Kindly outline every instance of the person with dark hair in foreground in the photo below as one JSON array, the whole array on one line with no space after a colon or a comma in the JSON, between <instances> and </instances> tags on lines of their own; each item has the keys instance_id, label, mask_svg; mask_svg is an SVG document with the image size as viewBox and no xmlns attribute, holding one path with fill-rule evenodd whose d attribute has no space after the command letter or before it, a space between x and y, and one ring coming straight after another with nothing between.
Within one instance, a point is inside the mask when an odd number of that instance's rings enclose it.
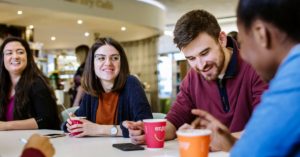
<instances>
[{"instance_id":1,"label":"person with dark hair in foreground","mask_svg":"<svg viewBox=\"0 0 300 157\"><path fill-rule=\"evenodd\" d=\"M39 134L33 134L29 139L25 146L24 145L24 149L21 155L21 157L53 157L55 153L55 150L48 137L37 135Z\"/></svg>"},{"instance_id":2,"label":"person with dark hair in foreground","mask_svg":"<svg viewBox=\"0 0 300 157\"><path fill-rule=\"evenodd\" d=\"M240 0L237 9L237 23L239 31L239 38L241 45L241 54L242 58L249 62L262 77L265 81L270 82L269 88L264 94L260 104L254 112L249 121L242 136L237 142L230 134L229 130L215 118L208 113L202 110L194 110L191 112L200 117L191 124L194 127L210 128L213 132L213 142L219 149L229 151L231 148L230 156L235 157L257 157L290 156L288 157L300 156L300 121L299 117L300 109L300 73L299 69L300 65L300 12L299 8L300 4L300 0Z\"/></svg>"}]
</instances>

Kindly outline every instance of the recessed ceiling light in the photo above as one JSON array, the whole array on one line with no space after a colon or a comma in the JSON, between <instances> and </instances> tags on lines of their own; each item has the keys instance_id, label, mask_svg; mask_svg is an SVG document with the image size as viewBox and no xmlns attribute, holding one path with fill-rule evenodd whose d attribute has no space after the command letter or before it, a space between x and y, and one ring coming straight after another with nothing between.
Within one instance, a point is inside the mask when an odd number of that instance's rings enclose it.
<instances>
[{"instance_id":1,"label":"recessed ceiling light","mask_svg":"<svg viewBox=\"0 0 300 157\"><path fill-rule=\"evenodd\" d=\"M18 11L17 12L18 15L22 15L23 13L24 12L20 10Z\"/></svg>"},{"instance_id":2,"label":"recessed ceiling light","mask_svg":"<svg viewBox=\"0 0 300 157\"><path fill-rule=\"evenodd\" d=\"M121 27L121 31L126 31L126 27L122 26L124 27Z\"/></svg>"},{"instance_id":3,"label":"recessed ceiling light","mask_svg":"<svg viewBox=\"0 0 300 157\"><path fill-rule=\"evenodd\" d=\"M30 28L28 29L33 29L35 27L32 25L27 26Z\"/></svg>"},{"instance_id":4,"label":"recessed ceiling light","mask_svg":"<svg viewBox=\"0 0 300 157\"><path fill-rule=\"evenodd\" d=\"M91 34L89 32L85 32L84 35L85 36L87 37Z\"/></svg>"},{"instance_id":5,"label":"recessed ceiling light","mask_svg":"<svg viewBox=\"0 0 300 157\"><path fill-rule=\"evenodd\" d=\"M77 20L77 24L82 24L84 22L81 20Z\"/></svg>"},{"instance_id":6,"label":"recessed ceiling light","mask_svg":"<svg viewBox=\"0 0 300 157\"><path fill-rule=\"evenodd\" d=\"M51 38L52 41L56 40L56 38L57 37L53 36Z\"/></svg>"}]
</instances>

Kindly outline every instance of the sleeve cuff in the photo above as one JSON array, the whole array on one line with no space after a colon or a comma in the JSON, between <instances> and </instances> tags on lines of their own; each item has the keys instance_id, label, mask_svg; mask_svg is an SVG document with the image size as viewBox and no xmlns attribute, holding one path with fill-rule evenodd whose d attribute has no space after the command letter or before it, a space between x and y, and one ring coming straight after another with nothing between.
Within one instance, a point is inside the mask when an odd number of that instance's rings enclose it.
<instances>
[{"instance_id":1,"label":"sleeve cuff","mask_svg":"<svg viewBox=\"0 0 300 157\"><path fill-rule=\"evenodd\" d=\"M62 122L61 129L62 130L66 133L68 133L68 131L66 125L67 122L64 122L63 124Z\"/></svg>"},{"instance_id":2,"label":"sleeve cuff","mask_svg":"<svg viewBox=\"0 0 300 157\"><path fill-rule=\"evenodd\" d=\"M123 137L129 138L129 133L128 129L123 126L122 123L122 122L119 124L122 131Z\"/></svg>"},{"instance_id":3,"label":"sleeve cuff","mask_svg":"<svg viewBox=\"0 0 300 157\"><path fill-rule=\"evenodd\" d=\"M41 129L45 128L44 119L40 117L36 117L33 119L35 119L39 129Z\"/></svg>"},{"instance_id":4,"label":"sleeve cuff","mask_svg":"<svg viewBox=\"0 0 300 157\"><path fill-rule=\"evenodd\" d=\"M22 157L45 157L45 156L40 150L33 148L28 148L24 150L21 156Z\"/></svg>"}]
</instances>

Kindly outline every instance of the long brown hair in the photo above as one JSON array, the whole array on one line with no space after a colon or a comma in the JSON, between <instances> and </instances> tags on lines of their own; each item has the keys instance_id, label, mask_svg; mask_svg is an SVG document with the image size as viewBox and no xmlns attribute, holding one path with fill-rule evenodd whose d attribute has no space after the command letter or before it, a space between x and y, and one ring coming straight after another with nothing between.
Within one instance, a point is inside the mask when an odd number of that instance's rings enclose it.
<instances>
[{"instance_id":1,"label":"long brown hair","mask_svg":"<svg viewBox=\"0 0 300 157\"><path fill-rule=\"evenodd\" d=\"M85 66L81 84L84 90L88 93L94 96L101 96L102 93L104 93L104 90L100 80L95 73L94 68L94 55L97 49L101 47L101 46L108 45L112 46L119 52L120 56L121 65L120 66L120 71L116 79L115 80L113 88L110 90L113 92L120 92L123 88L126 82L127 77L130 73L129 68L128 61L124 50L120 44L112 38L107 37L105 38L101 38L97 39L95 43L92 46L87 57L86 64Z\"/></svg>"},{"instance_id":2,"label":"long brown hair","mask_svg":"<svg viewBox=\"0 0 300 157\"><path fill-rule=\"evenodd\" d=\"M9 73L4 65L4 55L3 51L6 45L11 42L18 42L25 48L27 60L27 65L22 73L20 78L15 88L14 109L14 118L16 120L29 118L32 116L30 110L29 106L26 106L30 99L29 96L30 90L34 81L38 78L43 81L51 93L51 95L55 101L55 96L53 91L49 84L48 80L38 68L34 60L33 55L28 43L24 40L20 38L14 37L10 37L5 39L0 48L0 85L0 120L5 120L5 113L9 100L9 96L12 84Z\"/></svg>"}]
</instances>

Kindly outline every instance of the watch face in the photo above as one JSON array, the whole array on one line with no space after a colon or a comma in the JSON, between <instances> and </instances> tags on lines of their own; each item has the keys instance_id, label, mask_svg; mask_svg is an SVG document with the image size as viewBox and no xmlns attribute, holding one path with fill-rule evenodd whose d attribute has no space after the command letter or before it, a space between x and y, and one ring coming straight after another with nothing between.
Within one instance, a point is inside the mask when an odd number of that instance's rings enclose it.
<instances>
[{"instance_id":1,"label":"watch face","mask_svg":"<svg viewBox=\"0 0 300 157\"><path fill-rule=\"evenodd\" d=\"M111 131L111 135L117 135L118 130L117 130L116 126L113 126L110 131Z\"/></svg>"}]
</instances>

